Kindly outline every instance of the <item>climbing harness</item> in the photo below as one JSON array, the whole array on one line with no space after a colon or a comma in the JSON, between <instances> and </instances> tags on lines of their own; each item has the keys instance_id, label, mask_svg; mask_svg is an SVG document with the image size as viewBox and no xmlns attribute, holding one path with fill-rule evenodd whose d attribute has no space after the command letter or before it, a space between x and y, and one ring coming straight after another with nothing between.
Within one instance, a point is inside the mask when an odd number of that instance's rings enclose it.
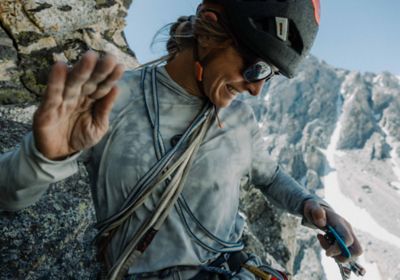
<instances>
[{"instance_id":1,"label":"climbing harness","mask_svg":"<svg viewBox=\"0 0 400 280\"><path fill-rule=\"evenodd\" d=\"M272 267L264 266L266 265L260 266L254 266L246 264L241 265L254 274L254 275L263 280L288 280L287 276L282 272L271 268Z\"/></svg>"},{"instance_id":2,"label":"climbing harness","mask_svg":"<svg viewBox=\"0 0 400 280\"><path fill-rule=\"evenodd\" d=\"M246 270L253 274L257 279L266 280L288 280L287 275L283 272L275 269L268 265L255 265L255 255L249 255L242 251L238 251L236 252L221 254L218 258L208 265L202 266L202 271L190 280L201 280L208 279L207 277L208 273L215 273L219 275L224 279L230 279L235 276L239 274L244 270Z\"/></svg>"},{"instance_id":3,"label":"climbing harness","mask_svg":"<svg viewBox=\"0 0 400 280\"><path fill-rule=\"evenodd\" d=\"M351 258L351 253L346 245L344 241L337 231L331 226L327 224L324 237L332 246L336 241L341 251L343 256L347 258ZM366 270L359 264L353 260L347 263L343 263L337 262L340 272L342 279L345 280L350 279L352 271L356 276L363 276L366 274Z\"/></svg>"}]
</instances>

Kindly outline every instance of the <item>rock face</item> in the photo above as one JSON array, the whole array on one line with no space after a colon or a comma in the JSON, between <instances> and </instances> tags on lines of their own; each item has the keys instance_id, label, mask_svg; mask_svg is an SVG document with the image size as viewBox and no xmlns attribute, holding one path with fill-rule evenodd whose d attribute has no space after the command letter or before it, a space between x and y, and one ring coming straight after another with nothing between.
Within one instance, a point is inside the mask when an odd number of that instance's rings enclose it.
<instances>
[{"instance_id":1,"label":"rock face","mask_svg":"<svg viewBox=\"0 0 400 280\"><path fill-rule=\"evenodd\" d=\"M50 66L56 61L63 61L69 64L73 64L85 50L92 49L100 53L111 52L117 56L120 62L131 68L137 65L134 55L128 48L123 32L125 25L125 17L131 1L127 0L118 0L60 1L56 0L36 1L30 0L26 1L2 0L0 6L0 104L12 104L32 102L42 92L47 79L47 74Z\"/></svg>"},{"instance_id":2,"label":"rock face","mask_svg":"<svg viewBox=\"0 0 400 280\"><path fill-rule=\"evenodd\" d=\"M18 54L16 49L13 44L13 42L4 29L0 26L0 93L0 102L4 104L20 103L27 102L31 102L34 98L26 89L22 84L20 78L22 72L18 70Z\"/></svg>"},{"instance_id":3,"label":"rock face","mask_svg":"<svg viewBox=\"0 0 400 280\"><path fill-rule=\"evenodd\" d=\"M82 165L80 171L66 180L52 185L40 201L33 206L17 212L0 212L0 279L55 279L66 278L75 279L77 274L79 279L93 279L101 267L95 260L95 249L90 242L96 233L93 227L95 219L94 212L87 180L86 171ZM23 136L31 130L30 121L35 105L24 109L5 107L0 107L0 153L4 153L20 143Z\"/></svg>"}]
</instances>

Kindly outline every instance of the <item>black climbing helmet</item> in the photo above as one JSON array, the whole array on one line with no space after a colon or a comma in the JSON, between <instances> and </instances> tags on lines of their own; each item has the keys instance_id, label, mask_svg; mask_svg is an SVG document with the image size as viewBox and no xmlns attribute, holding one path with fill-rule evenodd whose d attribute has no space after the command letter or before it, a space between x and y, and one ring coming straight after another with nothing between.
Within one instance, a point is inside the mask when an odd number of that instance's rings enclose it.
<instances>
[{"instance_id":1,"label":"black climbing helmet","mask_svg":"<svg viewBox=\"0 0 400 280\"><path fill-rule=\"evenodd\" d=\"M309 53L317 33L319 25L320 15L320 4L319 0L206 0L203 2L216 3L221 4L224 8L229 27L234 36L237 41L256 56L266 61L271 63L278 68L280 73L290 78L294 76L296 69L305 56Z\"/></svg>"}]
</instances>

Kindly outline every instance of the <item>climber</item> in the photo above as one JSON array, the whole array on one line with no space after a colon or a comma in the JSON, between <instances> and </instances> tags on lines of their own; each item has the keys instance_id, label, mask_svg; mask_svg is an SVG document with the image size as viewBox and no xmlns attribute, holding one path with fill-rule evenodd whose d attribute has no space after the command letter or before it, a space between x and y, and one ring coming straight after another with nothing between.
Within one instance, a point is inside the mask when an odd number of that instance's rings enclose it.
<instances>
[{"instance_id":1,"label":"climber","mask_svg":"<svg viewBox=\"0 0 400 280\"><path fill-rule=\"evenodd\" d=\"M171 27L167 45L168 55L160 60L124 74L123 68L112 55L99 56L90 51L71 69L59 61L52 68L43 99L34 116L33 133L26 136L20 148L0 156L0 209L17 210L36 202L51 183L64 179L77 171L77 158L84 158L89 172L99 232L97 239L99 253L109 279L254 279L263 266L259 257L242 253L244 245L241 239L245 222L238 210L240 183L245 178L277 206L302 218L305 224L323 229L329 224L340 234L354 258L361 254L362 248L349 223L320 198L310 193L287 174L269 157L251 108L247 104L234 100L241 92L257 96L265 83L276 75L294 76L298 65L309 52L317 32L319 23L319 0L269 0L265 1L223 0L204 0L194 16L180 18ZM317 236L327 255L341 262L348 261L336 244L331 244L321 235Z\"/></svg>"}]
</instances>

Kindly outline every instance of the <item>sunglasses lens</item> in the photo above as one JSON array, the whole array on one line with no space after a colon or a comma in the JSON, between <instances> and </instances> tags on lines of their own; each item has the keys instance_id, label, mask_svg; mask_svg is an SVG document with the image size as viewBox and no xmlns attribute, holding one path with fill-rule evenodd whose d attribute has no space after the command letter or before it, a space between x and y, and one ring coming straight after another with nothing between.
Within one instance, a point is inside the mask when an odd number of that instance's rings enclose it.
<instances>
[{"instance_id":1,"label":"sunglasses lens","mask_svg":"<svg viewBox=\"0 0 400 280\"><path fill-rule=\"evenodd\" d=\"M267 78L273 74L273 70L269 64L263 61L258 61L245 69L243 73L243 75L248 82L255 82Z\"/></svg>"}]
</instances>

